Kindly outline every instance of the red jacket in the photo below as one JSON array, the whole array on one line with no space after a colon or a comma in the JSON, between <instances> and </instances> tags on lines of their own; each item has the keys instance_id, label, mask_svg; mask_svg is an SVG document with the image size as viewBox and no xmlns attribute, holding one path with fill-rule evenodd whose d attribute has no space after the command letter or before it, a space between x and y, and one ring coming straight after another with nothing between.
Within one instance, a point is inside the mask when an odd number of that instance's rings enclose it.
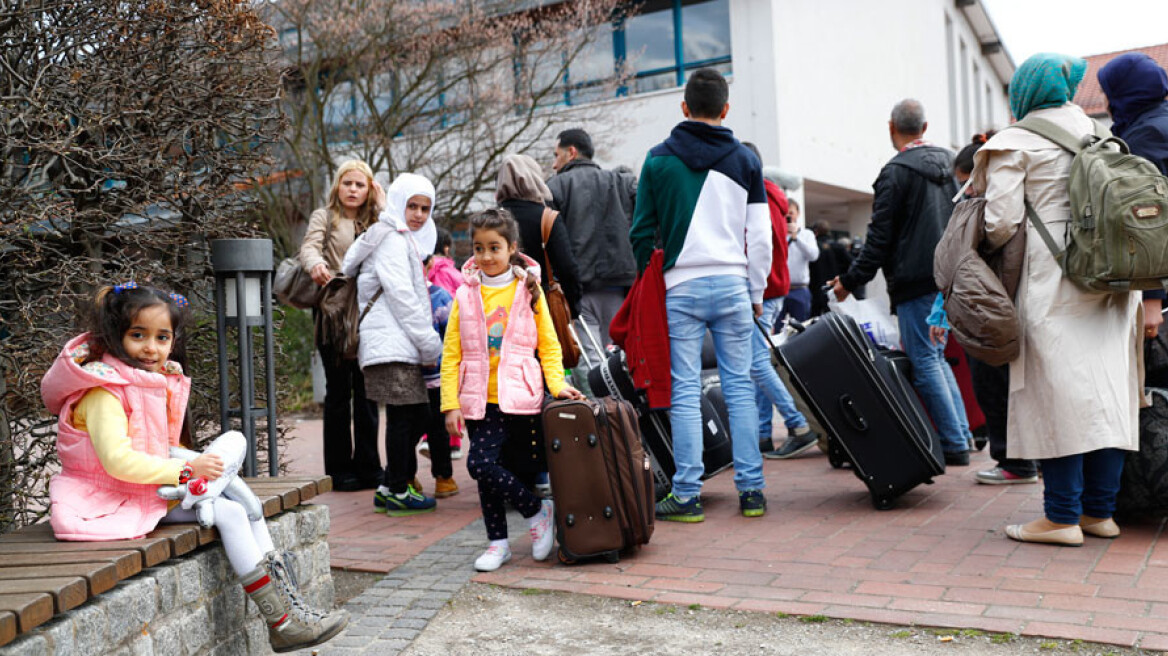
<instances>
[{"instance_id":1,"label":"red jacket","mask_svg":"<svg viewBox=\"0 0 1168 656\"><path fill-rule=\"evenodd\" d=\"M767 286L764 292L764 300L786 296L789 292L790 280L787 262L788 237L786 216L789 208L788 200L782 190L775 184L768 180L764 180L764 184L771 217L772 229L772 268L767 280Z\"/></svg>"},{"instance_id":2,"label":"red jacket","mask_svg":"<svg viewBox=\"0 0 1168 656\"><path fill-rule=\"evenodd\" d=\"M624 349L634 386L638 389L647 389L648 405L654 409L670 408L671 402L670 344L665 301L665 288L663 270L664 252L658 248L652 254L649 264L632 286L622 306L611 322L609 332L613 342Z\"/></svg>"}]
</instances>

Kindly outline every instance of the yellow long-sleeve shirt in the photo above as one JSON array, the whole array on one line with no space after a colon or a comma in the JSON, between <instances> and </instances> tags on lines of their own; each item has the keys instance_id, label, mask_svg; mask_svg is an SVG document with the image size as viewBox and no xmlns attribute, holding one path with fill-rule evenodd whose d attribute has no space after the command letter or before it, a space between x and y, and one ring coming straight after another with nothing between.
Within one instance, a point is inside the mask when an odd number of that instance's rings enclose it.
<instances>
[{"instance_id":1,"label":"yellow long-sleeve shirt","mask_svg":"<svg viewBox=\"0 0 1168 656\"><path fill-rule=\"evenodd\" d=\"M161 458L134 450L128 432L128 418L122 405L114 395L102 388L94 388L84 395L73 411L72 422L73 426L88 433L97 455L103 467L110 476L126 482L142 484L177 485L184 461L179 459Z\"/></svg>"},{"instance_id":2,"label":"yellow long-sleeve shirt","mask_svg":"<svg viewBox=\"0 0 1168 656\"><path fill-rule=\"evenodd\" d=\"M488 386L488 403L498 403L498 368L500 357L500 350L510 311L520 280L516 280L503 287L479 286L487 327L490 370ZM538 333L538 353L545 381L551 394L556 397L566 386L563 374L562 355L557 335L544 297L541 293L537 303L535 317ZM456 299L451 308L444 343L441 370L441 409L444 413L459 408L459 369L462 358L461 338L459 320L459 305Z\"/></svg>"}]
</instances>

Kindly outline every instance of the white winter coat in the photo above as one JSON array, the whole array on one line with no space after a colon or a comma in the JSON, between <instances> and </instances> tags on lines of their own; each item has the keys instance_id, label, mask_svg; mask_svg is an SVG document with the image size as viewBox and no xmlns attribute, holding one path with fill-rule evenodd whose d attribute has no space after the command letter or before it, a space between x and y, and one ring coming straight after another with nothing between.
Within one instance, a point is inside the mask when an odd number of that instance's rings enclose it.
<instances>
[{"instance_id":1,"label":"white winter coat","mask_svg":"<svg viewBox=\"0 0 1168 656\"><path fill-rule=\"evenodd\" d=\"M1110 447L1133 451L1138 448L1138 411L1141 401L1141 353L1142 305L1139 293L1119 294L1085 293L1066 279L1035 228L1027 220L1026 253L1016 303L1020 320L1021 348L1018 358L1010 364L1007 455L1012 458L1041 459L1073 455ZM1061 241L1071 217L1067 184L1072 156L1051 142L1017 127L997 133L976 153L973 186L985 190L987 201L985 219L987 238L994 247L1001 247L1015 232L1025 217L1024 198L1029 200L1057 242ZM1060 107L1032 111L1077 135L1093 132L1090 120L1077 105L1067 104Z\"/></svg>"},{"instance_id":2,"label":"white winter coat","mask_svg":"<svg viewBox=\"0 0 1168 656\"><path fill-rule=\"evenodd\" d=\"M433 204L435 193L433 185L424 177L409 173L400 175L386 191L386 206L376 223L363 233L346 253L342 269L346 276L357 276L359 307L363 312L379 288L383 293L361 323L358 360L361 367L395 362L421 365L438 362L443 344L433 325L430 299L422 262L424 255L403 217L407 201L415 195L427 196Z\"/></svg>"}]
</instances>

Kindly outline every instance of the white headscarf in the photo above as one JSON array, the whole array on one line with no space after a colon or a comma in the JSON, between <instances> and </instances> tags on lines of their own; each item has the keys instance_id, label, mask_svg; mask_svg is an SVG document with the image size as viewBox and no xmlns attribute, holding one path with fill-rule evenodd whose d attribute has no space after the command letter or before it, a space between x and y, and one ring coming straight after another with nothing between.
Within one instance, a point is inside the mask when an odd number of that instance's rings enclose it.
<instances>
[{"instance_id":1,"label":"white headscarf","mask_svg":"<svg viewBox=\"0 0 1168 656\"><path fill-rule=\"evenodd\" d=\"M411 173L402 173L386 189L386 205L379 216L379 220L391 224L400 232L407 232L415 242L423 258L433 252L437 241L437 230L431 214L424 225L416 231L411 232L404 217L409 198L420 195L430 199L432 208L435 202L436 193L433 185L426 177ZM387 178L384 173L378 173L374 178L382 185Z\"/></svg>"}]
</instances>

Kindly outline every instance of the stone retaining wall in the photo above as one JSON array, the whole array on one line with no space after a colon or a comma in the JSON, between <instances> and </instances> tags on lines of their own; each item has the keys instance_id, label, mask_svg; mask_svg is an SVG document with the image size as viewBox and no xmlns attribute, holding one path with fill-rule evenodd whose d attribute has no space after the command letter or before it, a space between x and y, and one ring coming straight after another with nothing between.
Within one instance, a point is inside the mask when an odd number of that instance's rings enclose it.
<instances>
[{"instance_id":1,"label":"stone retaining wall","mask_svg":"<svg viewBox=\"0 0 1168 656\"><path fill-rule=\"evenodd\" d=\"M217 542L185 556L175 558L119 583L116 587L67 612L0 649L0 656L85 656L96 654L115 656L230 656L271 654L266 629L254 604L248 600L221 547ZM317 607L331 607L334 597L328 544L329 514L325 505L303 505L267 520L276 548L295 554L295 569L304 599Z\"/></svg>"}]
</instances>

